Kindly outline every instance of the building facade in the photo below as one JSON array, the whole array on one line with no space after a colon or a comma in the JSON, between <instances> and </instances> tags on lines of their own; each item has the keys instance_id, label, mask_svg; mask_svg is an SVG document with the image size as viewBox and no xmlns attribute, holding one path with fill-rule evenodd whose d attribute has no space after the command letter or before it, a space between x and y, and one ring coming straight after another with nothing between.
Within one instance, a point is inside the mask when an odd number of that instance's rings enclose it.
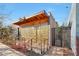
<instances>
[{"instance_id":1,"label":"building facade","mask_svg":"<svg viewBox=\"0 0 79 59\"><path fill-rule=\"evenodd\" d=\"M53 34L52 30L53 28L57 28L57 23L51 13L47 14L45 10L43 11L42 11L38 13L37 14L27 18L26 17L19 19L21 20L15 23L14 24L14 25L18 25L19 27L19 32L20 32L22 37L27 41L29 41L28 45L34 48L31 49L34 50L36 49L37 50L37 49L42 51L41 52L43 51L47 51L45 50L50 48L48 47L51 47L53 42L53 38L52 35L53 37L52 32ZM39 51L35 51L38 53L41 53ZM29 47L28 49L30 49Z\"/></svg>"}]
</instances>

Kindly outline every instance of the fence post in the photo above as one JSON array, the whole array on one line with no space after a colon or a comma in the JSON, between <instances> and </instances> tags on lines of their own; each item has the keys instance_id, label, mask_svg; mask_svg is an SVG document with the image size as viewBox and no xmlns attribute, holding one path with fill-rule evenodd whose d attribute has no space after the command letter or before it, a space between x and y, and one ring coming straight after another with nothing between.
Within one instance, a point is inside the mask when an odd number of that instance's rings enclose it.
<instances>
[{"instance_id":1,"label":"fence post","mask_svg":"<svg viewBox=\"0 0 79 59\"><path fill-rule=\"evenodd\" d=\"M62 27L61 30L61 48L62 46L62 38L63 40L62 35L63 37L62 32Z\"/></svg>"},{"instance_id":2,"label":"fence post","mask_svg":"<svg viewBox=\"0 0 79 59\"><path fill-rule=\"evenodd\" d=\"M31 52L32 50L32 38L31 40Z\"/></svg>"},{"instance_id":3,"label":"fence post","mask_svg":"<svg viewBox=\"0 0 79 59\"><path fill-rule=\"evenodd\" d=\"M37 32L38 34L37 30L37 26L36 29L36 44L37 42Z\"/></svg>"},{"instance_id":4,"label":"fence post","mask_svg":"<svg viewBox=\"0 0 79 59\"><path fill-rule=\"evenodd\" d=\"M47 52L49 48L49 46L48 39L46 43L47 43Z\"/></svg>"},{"instance_id":5,"label":"fence post","mask_svg":"<svg viewBox=\"0 0 79 59\"><path fill-rule=\"evenodd\" d=\"M20 38L19 27L18 30L18 41Z\"/></svg>"},{"instance_id":6,"label":"fence post","mask_svg":"<svg viewBox=\"0 0 79 59\"><path fill-rule=\"evenodd\" d=\"M41 40L41 55L42 53L42 38Z\"/></svg>"}]
</instances>

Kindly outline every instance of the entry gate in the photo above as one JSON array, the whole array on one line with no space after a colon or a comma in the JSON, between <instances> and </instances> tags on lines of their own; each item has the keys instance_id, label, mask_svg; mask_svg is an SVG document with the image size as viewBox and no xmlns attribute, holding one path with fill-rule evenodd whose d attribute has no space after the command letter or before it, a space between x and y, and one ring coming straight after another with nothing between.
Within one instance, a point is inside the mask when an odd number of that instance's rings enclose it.
<instances>
[{"instance_id":1,"label":"entry gate","mask_svg":"<svg viewBox=\"0 0 79 59\"><path fill-rule=\"evenodd\" d=\"M59 33L57 29L58 28L53 28L51 29L52 41L52 46L57 46L61 47L62 45L62 40L61 35L62 37L61 32Z\"/></svg>"},{"instance_id":2,"label":"entry gate","mask_svg":"<svg viewBox=\"0 0 79 59\"><path fill-rule=\"evenodd\" d=\"M59 30L59 33L57 28L53 28L51 29L51 33L52 37L51 35L52 39L52 46L65 47L70 48L71 47L70 44L70 37L71 39L70 31L71 31L69 27L63 27L62 27L60 32Z\"/></svg>"},{"instance_id":3,"label":"entry gate","mask_svg":"<svg viewBox=\"0 0 79 59\"><path fill-rule=\"evenodd\" d=\"M62 27L62 36L63 42L62 40L63 44L62 43L63 47L71 48L71 44L70 46L71 42L71 31L70 27Z\"/></svg>"}]
</instances>

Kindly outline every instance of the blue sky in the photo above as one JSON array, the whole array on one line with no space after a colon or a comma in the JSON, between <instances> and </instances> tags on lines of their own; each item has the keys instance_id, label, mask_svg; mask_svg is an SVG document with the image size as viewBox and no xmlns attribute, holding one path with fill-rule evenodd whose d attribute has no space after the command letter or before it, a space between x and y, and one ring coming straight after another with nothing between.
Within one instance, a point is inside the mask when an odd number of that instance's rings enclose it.
<instances>
[{"instance_id":1,"label":"blue sky","mask_svg":"<svg viewBox=\"0 0 79 59\"><path fill-rule=\"evenodd\" d=\"M49 12L51 12L53 16L55 19L59 24L60 25L65 21L66 21L69 15L70 10L71 8L71 4L65 3L66 4L62 3L59 3L61 4L57 3L56 4L54 3L6 3L8 4L3 3L5 4L0 4L0 13L3 13L8 14L8 18L5 19L4 23L7 25L9 25L13 23L14 22L18 21L19 18L26 16L26 17L37 13L42 10L46 10L47 14Z\"/></svg>"}]
</instances>

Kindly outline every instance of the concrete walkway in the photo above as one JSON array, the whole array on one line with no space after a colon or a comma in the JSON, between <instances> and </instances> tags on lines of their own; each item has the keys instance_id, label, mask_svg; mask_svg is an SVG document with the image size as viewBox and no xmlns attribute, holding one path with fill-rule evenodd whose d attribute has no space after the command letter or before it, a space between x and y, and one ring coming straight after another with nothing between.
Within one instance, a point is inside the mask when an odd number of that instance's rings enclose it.
<instances>
[{"instance_id":1,"label":"concrete walkway","mask_svg":"<svg viewBox=\"0 0 79 59\"><path fill-rule=\"evenodd\" d=\"M17 51L1 43L0 44L0 56L26 56L20 52Z\"/></svg>"}]
</instances>

